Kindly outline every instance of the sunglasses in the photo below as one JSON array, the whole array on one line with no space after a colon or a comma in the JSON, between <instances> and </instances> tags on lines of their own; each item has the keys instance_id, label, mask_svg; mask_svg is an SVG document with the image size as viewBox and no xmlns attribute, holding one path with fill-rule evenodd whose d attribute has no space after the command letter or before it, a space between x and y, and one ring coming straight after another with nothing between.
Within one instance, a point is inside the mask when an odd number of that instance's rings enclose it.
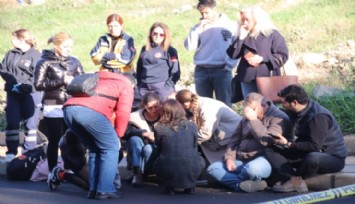
<instances>
[{"instance_id":1,"label":"sunglasses","mask_svg":"<svg viewBox=\"0 0 355 204\"><path fill-rule=\"evenodd\" d=\"M152 35L156 37L159 37L157 36L161 37L165 37L165 34L163 33L152 32L154 33Z\"/></svg>"}]
</instances>

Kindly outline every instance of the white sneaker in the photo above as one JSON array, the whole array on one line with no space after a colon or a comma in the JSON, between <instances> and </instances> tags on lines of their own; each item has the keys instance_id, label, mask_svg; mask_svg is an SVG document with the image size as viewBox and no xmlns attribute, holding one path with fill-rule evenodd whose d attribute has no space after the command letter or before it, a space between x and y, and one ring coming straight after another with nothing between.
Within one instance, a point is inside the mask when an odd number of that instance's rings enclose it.
<instances>
[{"instance_id":1,"label":"white sneaker","mask_svg":"<svg viewBox=\"0 0 355 204\"><path fill-rule=\"evenodd\" d=\"M8 163L10 162L15 158L17 157L13 154L6 154L6 156L1 158L0 157L0 162L3 163Z\"/></svg>"}]
</instances>

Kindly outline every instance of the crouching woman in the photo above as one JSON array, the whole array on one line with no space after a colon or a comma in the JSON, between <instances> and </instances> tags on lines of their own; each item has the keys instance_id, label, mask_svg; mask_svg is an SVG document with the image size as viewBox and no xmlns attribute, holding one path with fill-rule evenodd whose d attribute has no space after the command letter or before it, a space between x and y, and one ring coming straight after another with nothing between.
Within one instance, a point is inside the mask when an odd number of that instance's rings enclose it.
<instances>
[{"instance_id":1,"label":"crouching woman","mask_svg":"<svg viewBox=\"0 0 355 204\"><path fill-rule=\"evenodd\" d=\"M168 99L163 105L161 113L161 117L159 121L155 126L156 143L157 147L158 157L155 163L155 171L158 178L165 187L165 193L172 195L174 192L175 188L179 188L184 189L184 192L189 194L194 193L195 184L197 179L201 173L205 166L204 159L198 154L197 147L197 128L195 124L187 119L183 108L180 103L172 99Z\"/></svg>"}]
</instances>

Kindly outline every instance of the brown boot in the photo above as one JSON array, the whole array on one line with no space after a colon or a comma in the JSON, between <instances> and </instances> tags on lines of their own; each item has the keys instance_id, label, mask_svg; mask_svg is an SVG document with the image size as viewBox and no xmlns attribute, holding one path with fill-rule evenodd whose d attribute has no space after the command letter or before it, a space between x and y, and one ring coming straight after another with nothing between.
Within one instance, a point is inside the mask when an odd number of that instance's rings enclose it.
<instances>
[{"instance_id":1,"label":"brown boot","mask_svg":"<svg viewBox=\"0 0 355 204\"><path fill-rule=\"evenodd\" d=\"M273 186L273 191L280 192L291 192L296 191L299 193L304 193L308 191L308 190L307 186L305 182L302 178L303 177L291 177L291 179L284 183L285 184L279 185L277 184Z\"/></svg>"}]
</instances>

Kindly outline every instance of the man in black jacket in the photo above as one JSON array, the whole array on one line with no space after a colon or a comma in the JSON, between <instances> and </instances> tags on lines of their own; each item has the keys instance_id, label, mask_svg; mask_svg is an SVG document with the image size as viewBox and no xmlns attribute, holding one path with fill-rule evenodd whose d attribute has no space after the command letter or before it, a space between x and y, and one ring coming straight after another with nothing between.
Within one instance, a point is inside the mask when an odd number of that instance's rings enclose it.
<instances>
[{"instance_id":1,"label":"man in black jacket","mask_svg":"<svg viewBox=\"0 0 355 204\"><path fill-rule=\"evenodd\" d=\"M294 126L295 136L298 138L294 141L287 141L287 139L280 135L274 137L275 144L273 148L269 148L266 153L267 158L271 164L275 173L282 177L286 182L279 182L274 185L273 190L279 192L292 192L290 191L304 192L308 191L307 186L303 179L309 177L319 174L333 173L341 171L344 167L347 154L343 136L335 118L329 110L317 103L309 99L307 94L303 87L296 85L290 85L280 91L278 95L282 98L282 104L288 113L291 120Z\"/></svg>"}]
</instances>

